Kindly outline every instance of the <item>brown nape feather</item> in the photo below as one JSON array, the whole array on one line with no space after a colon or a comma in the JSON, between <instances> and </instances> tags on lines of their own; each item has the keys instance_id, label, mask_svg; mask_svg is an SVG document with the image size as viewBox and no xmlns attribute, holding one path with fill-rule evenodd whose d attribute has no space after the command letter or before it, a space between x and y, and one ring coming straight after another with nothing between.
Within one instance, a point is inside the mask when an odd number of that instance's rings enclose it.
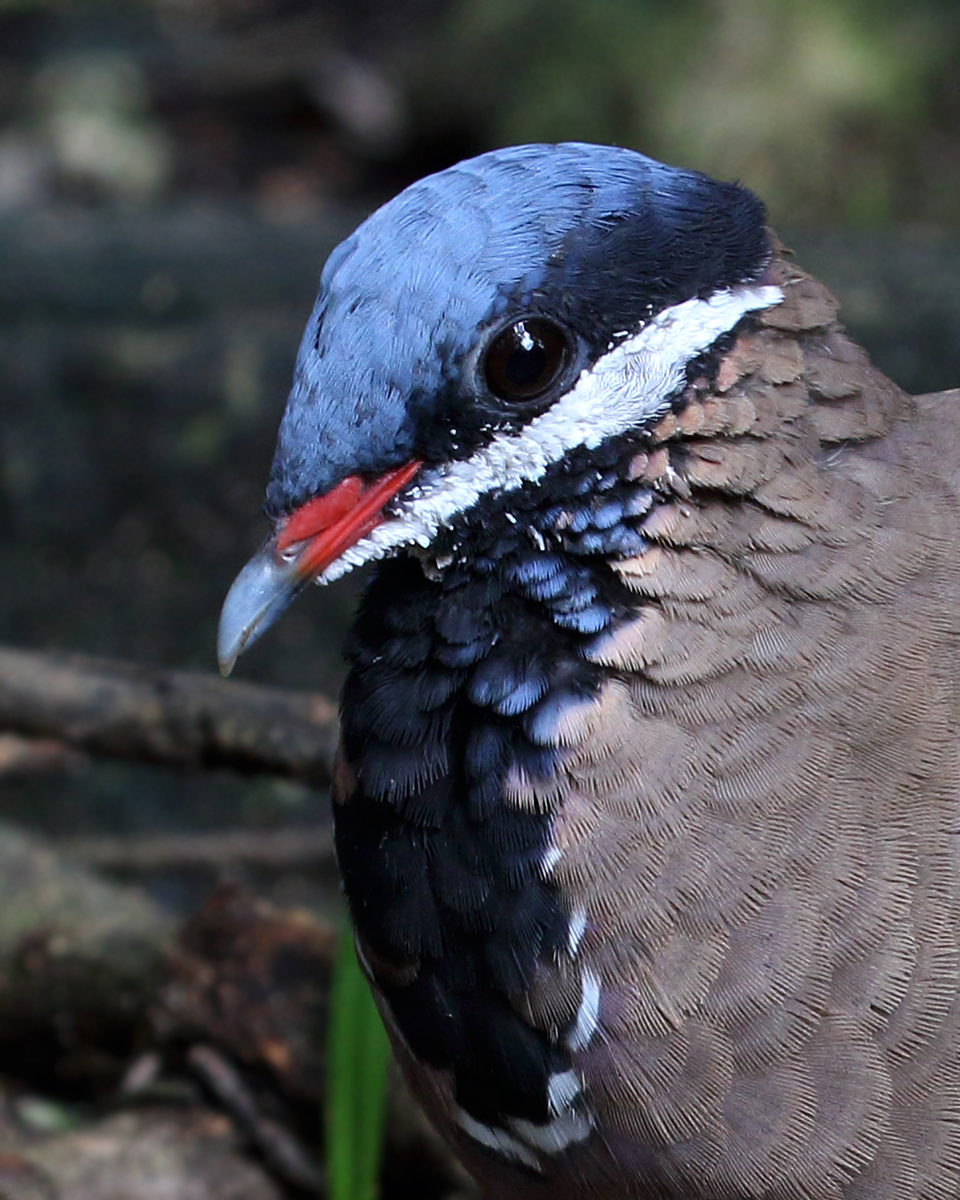
<instances>
[{"instance_id":1,"label":"brown nape feather","mask_svg":"<svg viewBox=\"0 0 960 1200\"><path fill-rule=\"evenodd\" d=\"M524 1010L542 1028L558 1028L576 1013L584 969L602 984L597 1034L574 1058L596 1117L596 1132L537 1180L507 1166L490 1196L597 1197L777 1198L781 1200L946 1200L960 1196L960 767L956 737L960 720L960 392L910 399L873 367L836 322L836 303L825 289L778 253L770 270L786 301L762 313L725 356L714 383L692 382L683 409L663 419L633 469L663 497L643 526L652 548L615 568L640 605L638 618L598 645L593 657L613 674L594 705L569 732L561 776L542 797L528 780L524 803L556 802L554 880L588 922L573 963L547 967Z\"/></svg>"}]
</instances>

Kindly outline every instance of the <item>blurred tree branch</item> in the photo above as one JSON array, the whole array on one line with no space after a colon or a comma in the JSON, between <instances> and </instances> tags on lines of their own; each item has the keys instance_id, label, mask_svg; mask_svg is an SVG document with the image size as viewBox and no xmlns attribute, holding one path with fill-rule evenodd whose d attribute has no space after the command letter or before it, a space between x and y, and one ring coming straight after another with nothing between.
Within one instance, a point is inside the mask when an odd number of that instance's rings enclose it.
<instances>
[{"instance_id":1,"label":"blurred tree branch","mask_svg":"<svg viewBox=\"0 0 960 1200\"><path fill-rule=\"evenodd\" d=\"M196 868L228 872L244 866L253 866L263 870L284 871L307 867L334 866L333 832L328 828L296 827L280 829L241 829L132 836L128 834L61 838L56 841L57 849L71 860L94 870L121 872L125 875Z\"/></svg>"},{"instance_id":2,"label":"blurred tree branch","mask_svg":"<svg viewBox=\"0 0 960 1200\"><path fill-rule=\"evenodd\" d=\"M63 859L43 840L0 822L0 1051L6 1073L15 1074L21 1068L42 1077L57 1061L58 1069L97 1080L116 1071L114 1060L125 1058L134 1028L164 978L165 944L175 925L171 917L143 893L107 883Z\"/></svg>"},{"instance_id":3,"label":"blurred tree branch","mask_svg":"<svg viewBox=\"0 0 960 1200\"><path fill-rule=\"evenodd\" d=\"M50 742L97 755L153 762L180 768L225 768L247 773L272 773L315 785L327 785L337 737L336 704L322 695L225 681L200 673L162 670L142 665L75 655L0 648L0 730L45 742L52 762L66 758L49 753Z\"/></svg>"},{"instance_id":4,"label":"blurred tree branch","mask_svg":"<svg viewBox=\"0 0 960 1200\"><path fill-rule=\"evenodd\" d=\"M21 1080L64 1125L38 1135L16 1105L19 1085L0 1084L0 1195L100 1200L141 1166L131 1160L130 1140L175 1180L188 1173L207 1200L224 1195L223 1180L250 1200L279 1200L278 1180L315 1195L323 1178L310 1150L324 1086L323 1036L334 934L326 922L303 912L273 908L235 886L221 885L194 916L180 925L144 892L96 878L89 866L140 872L195 865L222 871L245 864L278 869L332 864L332 831L314 828L75 838L56 846L0 822L0 1054L6 1075ZM69 769L88 754L146 761L187 769L223 768L278 775L315 785L328 782L338 727L336 706L324 696L223 681L207 675L78 656L0 648L0 773ZM395 1082L388 1129L387 1173L413 1172L431 1194L473 1196L448 1154ZM58 1098L64 1087L102 1106L92 1117ZM274 1178L247 1160L252 1147Z\"/></svg>"}]
</instances>

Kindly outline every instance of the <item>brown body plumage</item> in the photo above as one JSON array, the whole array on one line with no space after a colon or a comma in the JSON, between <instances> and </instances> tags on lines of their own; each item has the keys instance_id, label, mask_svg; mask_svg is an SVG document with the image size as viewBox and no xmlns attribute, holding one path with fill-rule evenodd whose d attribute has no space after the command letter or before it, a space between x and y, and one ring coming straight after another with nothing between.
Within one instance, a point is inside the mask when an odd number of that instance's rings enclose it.
<instances>
[{"instance_id":1,"label":"brown body plumage","mask_svg":"<svg viewBox=\"0 0 960 1200\"><path fill-rule=\"evenodd\" d=\"M597 1120L593 1135L554 1158L541 1178L480 1148L452 1122L451 1080L399 1053L427 1110L496 1200L625 1200L635 1198L826 1200L945 1200L960 1196L960 768L957 743L960 697L960 391L911 399L876 370L837 322L835 301L778 251L768 275L784 288L784 303L764 311L725 355L714 384L693 382L678 414L664 417L634 471L655 485L661 498L642 527L654 548L615 567L640 601L639 615L596 653L611 674L599 697L567 718L563 767L548 787L515 777L507 787L518 806L557 804L555 879L588 920L574 957L542 967L532 992L517 1003L534 1026L556 1030L576 1018L584 968L601 982L597 1036L573 1058ZM337 800L350 803L347 772Z\"/></svg>"},{"instance_id":2,"label":"brown body plumage","mask_svg":"<svg viewBox=\"0 0 960 1200\"><path fill-rule=\"evenodd\" d=\"M300 352L267 495L276 531L238 576L225 605L218 645L226 668L313 577L325 582L378 558L351 635L335 798L335 840L360 952L410 1081L428 1112L493 1200L960 1200L960 392L911 399L874 368L837 322L836 302L764 233L762 206L749 192L612 147L571 144L494 150L413 185L372 216L329 260Z\"/></svg>"}]
</instances>

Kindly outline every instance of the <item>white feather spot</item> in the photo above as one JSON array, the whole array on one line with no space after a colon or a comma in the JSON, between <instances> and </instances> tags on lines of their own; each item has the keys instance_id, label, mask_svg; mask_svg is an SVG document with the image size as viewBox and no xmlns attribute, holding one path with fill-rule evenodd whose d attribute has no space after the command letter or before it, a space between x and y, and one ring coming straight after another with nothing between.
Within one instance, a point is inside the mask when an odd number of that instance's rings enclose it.
<instances>
[{"instance_id":1,"label":"white feather spot","mask_svg":"<svg viewBox=\"0 0 960 1200\"><path fill-rule=\"evenodd\" d=\"M541 870L544 878L548 877L562 857L562 851L554 845L550 845L545 852L541 860Z\"/></svg>"},{"instance_id":2,"label":"white feather spot","mask_svg":"<svg viewBox=\"0 0 960 1200\"><path fill-rule=\"evenodd\" d=\"M538 1125L524 1119L511 1119L509 1123L512 1131L524 1142L535 1149L544 1153L553 1154L561 1152L571 1145L585 1140L593 1130L593 1120L590 1115L569 1111L557 1117L545 1125Z\"/></svg>"},{"instance_id":3,"label":"white feather spot","mask_svg":"<svg viewBox=\"0 0 960 1200\"><path fill-rule=\"evenodd\" d=\"M567 949L570 956L574 957L578 951L579 945L587 926L587 913L582 907L575 907L570 915L568 927Z\"/></svg>"},{"instance_id":4,"label":"white feather spot","mask_svg":"<svg viewBox=\"0 0 960 1200\"><path fill-rule=\"evenodd\" d=\"M573 1069L564 1072L551 1075L548 1081L547 1097L549 1110L554 1116L558 1116L571 1106L576 1097L581 1093L581 1081L579 1075Z\"/></svg>"},{"instance_id":5,"label":"white feather spot","mask_svg":"<svg viewBox=\"0 0 960 1200\"><path fill-rule=\"evenodd\" d=\"M578 1051L586 1048L597 1028L601 987L599 978L590 968L584 968L581 979L581 999L574 1027L567 1038L567 1046L572 1051Z\"/></svg>"},{"instance_id":6,"label":"white feather spot","mask_svg":"<svg viewBox=\"0 0 960 1200\"><path fill-rule=\"evenodd\" d=\"M542 1169L539 1159L529 1148L506 1130L480 1123L462 1109L456 1109L456 1120L460 1127L474 1140L512 1160L517 1161L541 1173Z\"/></svg>"}]
</instances>

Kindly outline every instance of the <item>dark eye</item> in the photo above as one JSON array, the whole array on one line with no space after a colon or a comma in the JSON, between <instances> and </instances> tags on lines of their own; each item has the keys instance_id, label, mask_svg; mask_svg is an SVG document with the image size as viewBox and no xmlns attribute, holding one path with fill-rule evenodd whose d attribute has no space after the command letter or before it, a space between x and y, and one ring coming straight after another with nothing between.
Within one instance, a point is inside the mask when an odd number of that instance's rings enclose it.
<instances>
[{"instance_id":1,"label":"dark eye","mask_svg":"<svg viewBox=\"0 0 960 1200\"><path fill-rule=\"evenodd\" d=\"M511 401L523 401L535 399L543 395L559 377L567 364L570 353L568 337L564 330L552 321L542 317L529 317L516 322L498 335L487 350L484 365L486 381L490 391L500 399Z\"/></svg>"}]
</instances>

